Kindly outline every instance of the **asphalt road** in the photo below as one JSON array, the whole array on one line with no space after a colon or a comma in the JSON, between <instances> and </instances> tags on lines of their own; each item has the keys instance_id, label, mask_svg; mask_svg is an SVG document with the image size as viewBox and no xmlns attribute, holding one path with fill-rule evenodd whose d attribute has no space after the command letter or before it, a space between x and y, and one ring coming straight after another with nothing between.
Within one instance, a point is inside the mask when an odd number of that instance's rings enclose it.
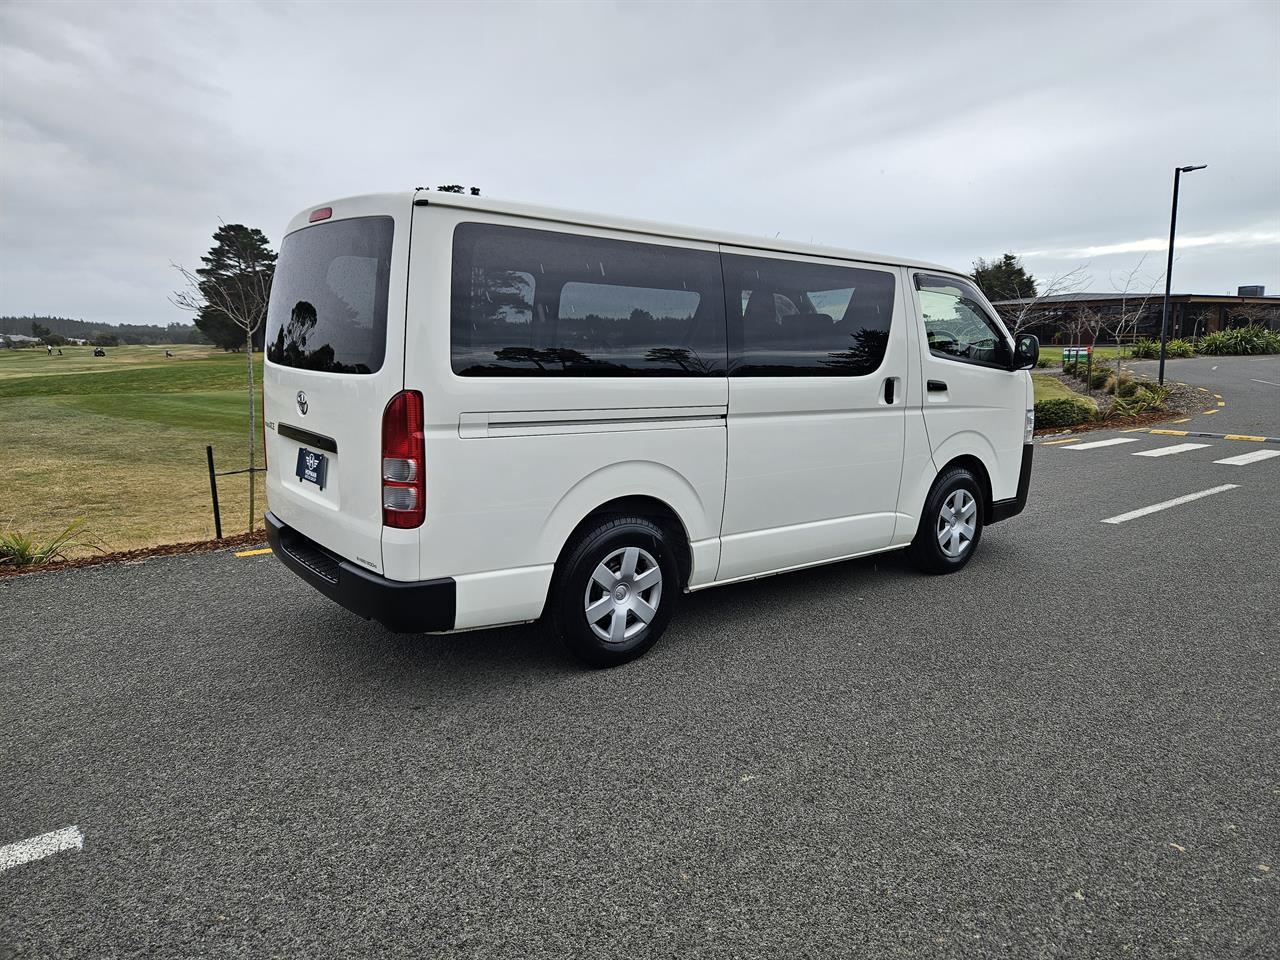
<instances>
[{"instance_id":1,"label":"asphalt road","mask_svg":"<svg viewBox=\"0 0 1280 960\"><path fill-rule=\"evenodd\" d=\"M1097 433L1075 443L1040 447L1027 513L987 531L975 562L955 577L923 578L892 555L688 596L665 638L644 660L610 672L583 672L535 627L421 638L392 636L328 603L268 557L238 559L224 553L0 580L0 845L76 824L84 846L0 872L0 957L306 957L399 955L477 957L1274 957L1280 955L1280 664L1277 649L1280 457L1239 466L1214 463L1264 446L1228 440L1164 457L1133 456L1180 441L1141 433ZM1280 435L1280 412L1221 388L1240 425ZM1228 483L1231 489L1115 525L1102 519ZM1280 359L1247 367L1255 378L1280 382ZM1110 437L1131 442L1078 450L1071 447Z\"/></svg>"},{"instance_id":2,"label":"asphalt road","mask_svg":"<svg viewBox=\"0 0 1280 960\"><path fill-rule=\"evenodd\" d=\"M1206 399L1205 411L1194 418L1194 429L1222 433L1257 434L1273 437L1280 436L1280 362L1276 356L1257 357L1199 357L1166 361L1166 381L1177 381L1212 392ZM1158 361L1136 361L1128 364L1140 376L1156 379L1158 371ZM1225 404L1219 408L1213 394L1220 394Z\"/></svg>"}]
</instances>

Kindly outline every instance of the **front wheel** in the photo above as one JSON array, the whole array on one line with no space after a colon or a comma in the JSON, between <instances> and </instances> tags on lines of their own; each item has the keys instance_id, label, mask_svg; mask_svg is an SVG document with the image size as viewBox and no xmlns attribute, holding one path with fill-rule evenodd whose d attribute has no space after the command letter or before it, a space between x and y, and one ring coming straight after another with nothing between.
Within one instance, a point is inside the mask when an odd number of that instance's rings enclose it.
<instances>
[{"instance_id":1,"label":"front wheel","mask_svg":"<svg viewBox=\"0 0 1280 960\"><path fill-rule=\"evenodd\" d=\"M918 569L931 574L943 574L957 571L965 566L976 551L983 530L982 501L982 488L974 473L962 467L956 467L949 470L938 479L927 500L917 533L907 551L908 557Z\"/></svg>"},{"instance_id":2,"label":"front wheel","mask_svg":"<svg viewBox=\"0 0 1280 960\"><path fill-rule=\"evenodd\" d=\"M669 539L657 525L642 517L607 518L576 536L553 580L550 610L553 629L577 658L594 667L616 666L639 657L655 643L665 629L680 589L678 569Z\"/></svg>"}]
</instances>

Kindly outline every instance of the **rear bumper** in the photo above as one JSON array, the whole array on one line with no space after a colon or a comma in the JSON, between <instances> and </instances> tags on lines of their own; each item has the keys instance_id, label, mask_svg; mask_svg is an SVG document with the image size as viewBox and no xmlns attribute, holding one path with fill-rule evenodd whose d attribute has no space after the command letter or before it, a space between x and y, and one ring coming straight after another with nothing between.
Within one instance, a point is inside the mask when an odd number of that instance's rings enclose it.
<instances>
[{"instance_id":1,"label":"rear bumper","mask_svg":"<svg viewBox=\"0 0 1280 960\"><path fill-rule=\"evenodd\" d=\"M362 568L332 553L285 524L269 511L265 517L268 539L275 556L287 567L322 594L361 617L378 621L392 631L402 633L439 632L454 629L456 610L456 584L452 578L415 582L392 581Z\"/></svg>"},{"instance_id":2,"label":"rear bumper","mask_svg":"<svg viewBox=\"0 0 1280 960\"><path fill-rule=\"evenodd\" d=\"M1016 516L1022 512L1027 500L1031 476L1034 446L1026 443L1023 448L1019 480L1016 497L1012 499L992 502L992 514L987 523L995 523Z\"/></svg>"}]
</instances>

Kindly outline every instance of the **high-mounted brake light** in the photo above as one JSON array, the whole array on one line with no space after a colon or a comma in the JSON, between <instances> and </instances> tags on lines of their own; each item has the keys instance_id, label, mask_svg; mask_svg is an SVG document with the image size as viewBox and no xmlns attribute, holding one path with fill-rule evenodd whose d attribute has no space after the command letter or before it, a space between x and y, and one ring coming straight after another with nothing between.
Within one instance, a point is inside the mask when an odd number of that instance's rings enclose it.
<instances>
[{"instance_id":1,"label":"high-mounted brake light","mask_svg":"<svg viewBox=\"0 0 1280 960\"><path fill-rule=\"evenodd\" d=\"M382 497L384 525L397 528L416 528L425 521L425 453L423 397L419 391L402 391L393 397L384 410L382 426Z\"/></svg>"},{"instance_id":2,"label":"high-mounted brake light","mask_svg":"<svg viewBox=\"0 0 1280 960\"><path fill-rule=\"evenodd\" d=\"M323 207L312 211L309 217L309 222L315 222L327 219L332 216L332 207Z\"/></svg>"}]
</instances>

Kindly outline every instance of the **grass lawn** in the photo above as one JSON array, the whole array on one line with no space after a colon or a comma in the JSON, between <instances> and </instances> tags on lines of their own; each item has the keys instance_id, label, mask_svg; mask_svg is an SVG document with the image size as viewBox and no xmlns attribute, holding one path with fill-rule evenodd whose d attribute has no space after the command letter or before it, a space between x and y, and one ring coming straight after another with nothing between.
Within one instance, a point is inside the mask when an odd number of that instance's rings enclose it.
<instances>
[{"instance_id":1,"label":"grass lawn","mask_svg":"<svg viewBox=\"0 0 1280 960\"><path fill-rule=\"evenodd\" d=\"M1049 360L1053 364L1060 367L1062 363L1063 346L1044 345L1040 346L1040 358ZM1093 354L1095 362L1099 360L1110 361L1116 358L1120 348L1113 346L1100 346L1095 348ZM1124 349L1124 356L1129 357L1131 350L1127 345Z\"/></svg>"},{"instance_id":2,"label":"grass lawn","mask_svg":"<svg viewBox=\"0 0 1280 960\"><path fill-rule=\"evenodd\" d=\"M1071 389L1058 378L1042 373L1032 373L1035 401L1064 398L1084 400L1089 399Z\"/></svg>"},{"instance_id":3,"label":"grass lawn","mask_svg":"<svg viewBox=\"0 0 1280 960\"><path fill-rule=\"evenodd\" d=\"M62 358L34 350L0 351L0 527L22 531L43 541L79 517L87 518L83 534L108 551L214 536L204 445L212 443L220 471L247 466L248 438L245 357L203 347L182 345L169 348L176 356L165 358L165 347L141 346L107 348L107 358L92 358L92 347L64 347ZM245 532L248 522L248 479L242 475L219 480L224 534ZM257 477L257 513L265 511L264 481ZM261 465L260 418L255 440ZM261 359L257 358L256 382L260 391Z\"/></svg>"}]
</instances>

